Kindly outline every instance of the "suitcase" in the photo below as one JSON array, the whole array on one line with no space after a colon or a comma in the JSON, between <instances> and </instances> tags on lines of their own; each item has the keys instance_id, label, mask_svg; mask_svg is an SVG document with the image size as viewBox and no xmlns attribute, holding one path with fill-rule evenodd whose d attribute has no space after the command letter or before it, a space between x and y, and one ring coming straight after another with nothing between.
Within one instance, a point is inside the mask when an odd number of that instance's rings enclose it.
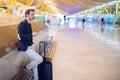
<instances>
[{"instance_id":1,"label":"suitcase","mask_svg":"<svg viewBox=\"0 0 120 80\"><path fill-rule=\"evenodd\" d=\"M38 65L38 74L39 80L53 80L52 69L52 64L51 60L47 59L45 56L46 52L45 54L46 50L45 52L46 46L46 42L42 41L39 43L39 53L40 55L43 51L44 55L43 58L43 62L42 63Z\"/></svg>"}]
</instances>

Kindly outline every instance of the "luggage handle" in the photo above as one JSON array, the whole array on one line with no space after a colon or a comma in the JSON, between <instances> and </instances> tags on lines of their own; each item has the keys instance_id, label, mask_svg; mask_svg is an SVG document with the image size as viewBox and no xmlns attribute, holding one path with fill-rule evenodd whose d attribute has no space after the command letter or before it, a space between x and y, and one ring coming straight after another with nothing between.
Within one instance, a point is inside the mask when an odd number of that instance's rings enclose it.
<instances>
[{"instance_id":1,"label":"luggage handle","mask_svg":"<svg viewBox=\"0 0 120 80\"><path fill-rule=\"evenodd\" d=\"M47 40L43 41L40 41L39 44L39 54L43 53L41 52L43 51L44 55L45 54L49 51L46 49L50 48L50 47L52 44L53 37L51 36L49 36ZM44 45L43 50L41 50L40 49L41 46L40 45L42 42L44 44L43 47Z\"/></svg>"},{"instance_id":2,"label":"luggage handle","mask_svg":"<svg viewBox=\"0 0 120 80\"><path fill-rule=\"evenodd\" d=\"M46 47L46 43L44 41L40 41L39 44L39 53L40 55L43 51L44 56L43 54L43 59L45 59L46 53L45 49ZM41 48L40 44L43 43L43 49L41 51L41 49L40 46Z\"/></svg>"}]
</instances>

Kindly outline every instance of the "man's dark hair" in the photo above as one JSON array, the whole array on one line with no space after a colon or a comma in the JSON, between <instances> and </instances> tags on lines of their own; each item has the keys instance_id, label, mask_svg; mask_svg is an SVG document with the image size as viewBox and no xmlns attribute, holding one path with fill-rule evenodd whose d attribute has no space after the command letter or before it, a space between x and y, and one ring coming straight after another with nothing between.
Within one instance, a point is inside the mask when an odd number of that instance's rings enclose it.
<instances>
[{"instance_id":1,"label":"man's dark hair","mask_svg":"<svg viewBox=\"0 0 120 80\"><path fill-rule=\"evenodd\" d=\"M28 13L29 16L31 10L32 11L34 12L36 10L32 9L28 9L27 11L26 9L25 16L26 18Z\"/></svg>"}]
</instances>

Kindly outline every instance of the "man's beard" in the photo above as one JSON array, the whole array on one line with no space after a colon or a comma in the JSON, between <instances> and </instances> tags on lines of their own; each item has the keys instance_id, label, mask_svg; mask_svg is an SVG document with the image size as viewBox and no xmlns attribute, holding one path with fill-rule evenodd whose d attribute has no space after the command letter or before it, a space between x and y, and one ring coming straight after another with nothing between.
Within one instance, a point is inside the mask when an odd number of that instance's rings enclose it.
<instances>
[{"instance_id":1,"label":"man's beard","mask_svg":"<svg viewBox=\"0 0 120 80\"><path fill-rule=\"evenodd\" d=\"M35 20L33 19L35 18L31 19L29 20L31 21Z\"/></svg>"}]
</instances>

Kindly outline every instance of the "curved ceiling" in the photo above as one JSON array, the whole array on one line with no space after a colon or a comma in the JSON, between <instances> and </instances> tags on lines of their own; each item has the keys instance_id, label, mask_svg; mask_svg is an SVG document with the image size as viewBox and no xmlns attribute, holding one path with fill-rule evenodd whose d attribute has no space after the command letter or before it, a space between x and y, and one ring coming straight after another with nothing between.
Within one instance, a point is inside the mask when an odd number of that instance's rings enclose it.
<instances>
[{"instance_id":1,"label":"curved ceiling","mask_svg":"<svg viewBox=\"0 0 120 80\"><path fill-rule=\"evenodd\" d=\"M71 14L79 12L93 7L103 4L107 2L113 1L115 0L44 0L43 3L50 7L50 8L56 12L60 12L66 14Z\"/></svg>"},{"instance_id":2,"label":"curved ceiling","mask_svg":"<svg viewBox=\"0 0 120 80\"><path fill-rule=\"evenodd\" d=\"M9 1L17 1L24 4L28 6L36 5L37 7L40 11L54 13L59 12L65 15L73 14L87 9L92 8L99 5L106 3L107 2L114 1L116 0L6 0ZM1 1L6 1L4 0L3 0Z\"/></svg>"}]
</instances>

